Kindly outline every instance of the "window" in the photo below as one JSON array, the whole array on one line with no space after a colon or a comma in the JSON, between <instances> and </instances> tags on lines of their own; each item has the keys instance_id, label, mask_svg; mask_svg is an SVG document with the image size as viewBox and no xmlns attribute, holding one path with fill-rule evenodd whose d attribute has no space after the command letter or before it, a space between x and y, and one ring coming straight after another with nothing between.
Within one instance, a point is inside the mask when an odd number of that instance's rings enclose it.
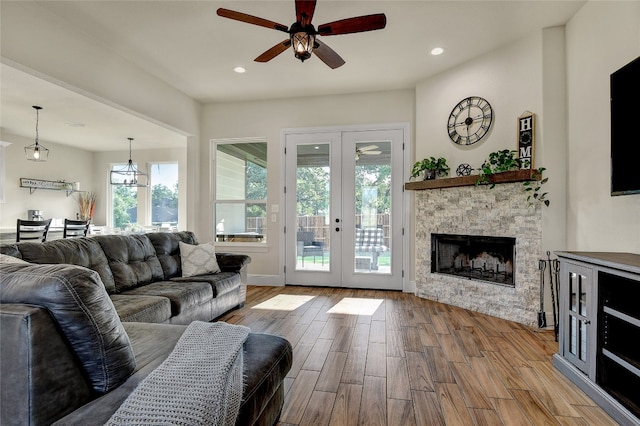
<instances>
[{"instance_id":1,"label":"window","mask_svg":"<svg viewBox=\"0 0 640 426\"><path fill-rule=\"evenodd\" d=\"M111 219L111 223L113 227L123 229L137 223L138 203L138 188L121 185L111 185L112 214ZM113 164L110 170L119 170L126 166L126 164Z\"/></svg>"},{"instance_id":2,"label":"window","mask_svg":"<svg viewBox=\"0 0 640 426\"><path fill-rule=\"evenodd\" d=\"M267 207L267 142L249 141L218 141L214 143L215 196L214 202L216 241L221 242L265 242Z\"/></svg>"},{"instance_id":3,"label":"window","mask_svg":"<svg viewBox=\"0 0 640 426\"><path fill-rule=\"evenodd\" d=\"M178 224L178 163L156 163L151 165L150 181L151 183L151 224L162 228L176 229Z\"/></svg>"}]
</instances>

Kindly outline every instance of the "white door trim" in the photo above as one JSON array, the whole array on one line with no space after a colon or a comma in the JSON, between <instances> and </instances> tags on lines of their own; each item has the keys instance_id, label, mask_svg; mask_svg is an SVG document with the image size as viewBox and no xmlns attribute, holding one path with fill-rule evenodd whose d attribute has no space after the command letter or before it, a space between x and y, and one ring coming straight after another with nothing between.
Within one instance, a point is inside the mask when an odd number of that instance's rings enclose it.
<instances>
[{"instance_id":1,"label":"white door trim","mask_svg":"<svg viewBox=\"0 0 640 426\"><path fill-rule=\"evenodd\" d=\"M286 136L290 134L300 134L355 131L370 131L395 129L403 131L403 174L407 182L410 174L410 161L412 153L411 134L411 125L407 122L399 123L368 124L320 127L287 128L281 129L280 146L280 152L285 153ZM404 189L404 182L400 182L396 185L402 185L402 220L403 237L402 242L402 267L403 271L402 278L402 287L404 292L415 292L415 284L409 280L411 263L410 254L410 243L411 239L409 234L410 216L410 196ZM279 241L279 274L277 285L285 285L285 235L284 231L286 224L283 219L278 235ZM278 202L280 206L284 206L286 201L285 194L286 172L284 165L280 170L280 185ZM284 213L281 217L285 217Z\"/></svg>"}]
</instances>

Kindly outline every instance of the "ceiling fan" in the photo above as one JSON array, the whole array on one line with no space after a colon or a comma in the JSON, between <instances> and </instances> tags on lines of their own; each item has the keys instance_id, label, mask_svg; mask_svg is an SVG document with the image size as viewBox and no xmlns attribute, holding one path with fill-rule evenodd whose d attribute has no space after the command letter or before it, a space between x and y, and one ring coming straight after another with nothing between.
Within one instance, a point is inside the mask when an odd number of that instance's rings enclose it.
<instances>
[{"instance_id":1,"label":"ceiling fan","mask_svg":"<svg viewBox=\"0 0 640 426\"><path fill-rule=\"evenodd\" d=\"M380 148L376 145L371 145L360 148L356 147L356 161L359 160L361 155L379 155L383 152L377 149Z\"/></svg>"},{"instance_id":2,"label":"ceiling fan","mask_svg":"<svg viewBox=\"0 0 640 426\"><path fill-rule=\"evenodd\" d=\"M313 53L332 69L340 67L346 62L332 49L318 39L316 35L327 36L355 33L383 29L386 25L386 16L382 14L375 14L349 18L319 25L317 29L311 24L317 0L295 0L296 20L290 27L262 18L223 8L216 10L219 16L288 33L290 37L267 50L254 60L258 62L268 62L291 46L293 47L295 57L303 61L309 58Z\"/></svg>"}]
</instances>

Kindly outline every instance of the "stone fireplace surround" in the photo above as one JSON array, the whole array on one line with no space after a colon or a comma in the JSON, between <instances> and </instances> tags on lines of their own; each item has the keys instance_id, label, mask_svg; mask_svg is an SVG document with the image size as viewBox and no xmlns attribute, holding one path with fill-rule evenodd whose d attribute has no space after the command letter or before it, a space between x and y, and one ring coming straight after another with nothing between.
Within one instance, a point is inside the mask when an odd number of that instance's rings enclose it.
<instances>
[{"instance_id":1,"label":"stone fireplace surround","mask_svg":"<svg viewBox=\"0 0 640 426\"><path fill-rule=\"evenodd\" d=\"M540 299L540 283L538 264L542 251L542 207L538 204L533 207L528 207L527 198L521 182L498 184L492 189L487 186L467 186L416 191L415 203L416 241L416 294L420 297L456 306L532 326L536 325ZM515 286L511 287L431 272L431 233L444 234L466 234L516 238Z\"/></svg>"}]
</instances>

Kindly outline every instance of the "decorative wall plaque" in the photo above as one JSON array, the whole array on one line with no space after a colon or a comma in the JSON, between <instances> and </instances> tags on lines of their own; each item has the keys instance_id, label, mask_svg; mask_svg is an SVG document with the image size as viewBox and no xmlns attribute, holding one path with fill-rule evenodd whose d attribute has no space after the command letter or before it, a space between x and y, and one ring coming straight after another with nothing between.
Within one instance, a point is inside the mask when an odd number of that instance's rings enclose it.
<instances>
[{"instance_id":1,"label":"decorative wall plaque","mask_svg":"<svg viewBox=\"0 0 640 426\"><path fill-rule=\"evenodd\" d=\"M521 169L534 169L534 161L535 129L535 114L526 110L522 115L518 117L518 141L517 146L518 156L521 161Z\"/></svg>"},{"instance_id":2,"label":"decorative wall plaque","mask_svg":"<svg viewBox=\"0 0 640 426\"><path fill-rule=\"evenodd\" d=\"M28 178L20 178L20 187L29 188L32 194L36 189L61 190L59 191L74 191L74 182L58 181L52 181L36 179Z\"/></svg>"}]
</instances>

